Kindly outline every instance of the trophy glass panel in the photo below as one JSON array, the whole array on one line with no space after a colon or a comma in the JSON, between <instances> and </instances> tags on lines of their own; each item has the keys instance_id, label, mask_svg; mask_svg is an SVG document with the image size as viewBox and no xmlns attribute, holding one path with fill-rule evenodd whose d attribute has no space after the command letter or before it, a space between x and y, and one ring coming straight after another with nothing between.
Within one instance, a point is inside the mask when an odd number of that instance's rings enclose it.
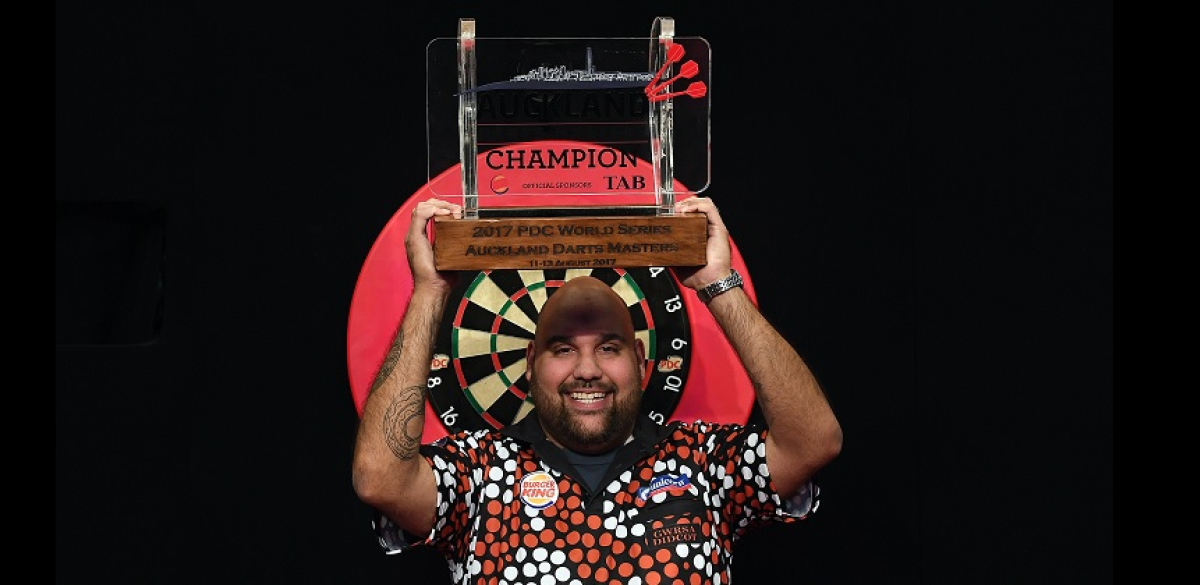
<instances>
[{"instance_id":1,"label":"trophy glass panel","mask_svg":"<svg viewBox=\"0 0 1200 585\"><path fill-rule=\"evenodd\" d=\"M709 133L711 49L701 37L675 37L673 19L659 18L655 20L649 37L543 38L478 37L473 19L460 19L459 37L434 39L427 47L427 128L430 184L436 197L462 202L465 219L536 218L671 217L675 199L704 192L709 186ZM595 238L622 227L597 221L590 224L575 222L571 229ZM693 220L665 230L670 235L685 236L699 224ZM633 261L639 264L679 261L669 255ZM632 228L645 233L665 229L657 225ZM493 267L525 267L528 263L517 262ZM697 264L694 253L680 264ZM609 260L629 264L627 256ZM445 174L456 174L459 180L446 180Z\"/></svg>"}]
</instances>

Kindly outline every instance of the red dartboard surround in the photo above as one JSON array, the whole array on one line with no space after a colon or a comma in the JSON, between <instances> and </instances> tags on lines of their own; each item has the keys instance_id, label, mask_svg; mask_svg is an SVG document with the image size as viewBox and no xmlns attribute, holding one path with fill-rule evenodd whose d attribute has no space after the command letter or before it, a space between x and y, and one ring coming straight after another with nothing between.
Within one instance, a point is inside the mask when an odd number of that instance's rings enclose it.
<instances>
[{"instance_id":1,"label":"red dartboard surround","mask_svg":"<svg viewBox=\"0 0 1200 585\"><path fill-rule=\"evenodd\" d=\"M453 431L498 428L519 420L531 410L524 374L524 348L533 335L532 327L545 298L566 280L587 273L607 281L627 303L638 336L646 343L647 355L643 411L661 421L748 422L755 398L749 378L726 338L694 291L680 284L671 269L654 267L619 269L507 270L462 272L439 329L428 381L424 441L431 442ZM461 204L459 185L461 169L457 164L418 189L393 215L375 241L364 262L351 301L347 331L347 357L352 398L360 417L373 380L392 342L412 292L412 280L403 244L416 204L434 197ZM736 244L731 240L732 264L744 277L746 294L757 304L753 283ZM681 199L694 195L676 181L675 191ZM551 196L547 202L552 205L560 203Z\"/></svg>"}]
</instances>

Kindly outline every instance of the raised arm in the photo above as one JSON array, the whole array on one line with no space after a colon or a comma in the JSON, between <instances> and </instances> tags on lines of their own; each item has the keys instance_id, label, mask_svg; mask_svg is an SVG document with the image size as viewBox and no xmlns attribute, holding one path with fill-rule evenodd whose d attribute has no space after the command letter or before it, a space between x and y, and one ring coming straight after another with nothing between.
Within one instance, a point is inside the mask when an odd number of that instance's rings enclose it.
<instances>
[{"instance_id":1,"label":"raised arm","mask_svg":"<svg viewBox=\"0 0 1200 585\"><path fill-rule=\"evenodd\" d=\"M740 286L713 298L707 306L741 360L752 382L757 400L769 430L766 441L767 460L773 482L782 496L789 497L820 469L840 454L842 442L841 428L820 386L802 358L766 319ZM679 201L677 211L704 213L708 219L707 265L698 269L675 269L683 284L698 290L729 275L732 267L728 231L711 199L698 197Z\"/></svg>"},{"instance_id":2,"label":"raised arm","mask_svg":"<svg viewBox=\"0 0 1200 585\"><path fill-rule=\"evenodd\" d=\"M436 489L432 470L418 451L424 428L425 390L437 328L442 318L448 296L453 286L453 275L435 270L432 246L426 233L429 220L436 215L461 216L461 207L433 199L420 203L413 209L410 227L405 240L406 252L413 280L413 291L393 342L378 371L364 406L358 429L353 462L353 486L361 500L383 513L403 529L415 534L424 534L431 530L435 519Z\"/></svg>"}]
</instances>

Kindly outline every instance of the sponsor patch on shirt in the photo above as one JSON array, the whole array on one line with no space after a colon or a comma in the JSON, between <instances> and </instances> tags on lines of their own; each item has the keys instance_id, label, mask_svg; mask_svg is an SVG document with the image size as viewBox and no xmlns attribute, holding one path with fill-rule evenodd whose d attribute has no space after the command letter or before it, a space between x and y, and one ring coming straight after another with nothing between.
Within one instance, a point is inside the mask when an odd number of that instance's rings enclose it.
<instances>
[{"instance_id":1,"label":"sponsor patch on shirt","mask_svg":"<svg viewBox=\"0 0 1200 585\"><path fill-rule=\"evenodd\" d=\"M536 509L543 509L553 504L559 497L558 484L551 475L543 471L537 471L524 476L517 488L520 500L527 505Z\"/></svg>"},{"instance_id":2,"label":"sponsor patch on shirt","mask_svg":"<svg viewBox=\"0 0 1200 585\"><path fill-rule=\"evenodd\" d=\"M638 490L637 495L638 501L644 502L656 495L660 493L667 492L676 495L686 492L691 486L690 476L684 475L665 474L654 477L651 481L649 485Z\"/></svg>"},{"instance_id":3,"label":"sponsor patch on shirt","mask_svg":"<svg viewBox=\"0 0 1200 585\"><path fill-rule=\"evenodd\" d=\"M650 548L657 548L670 546L683 543L694 543L699 542L701 537L697 525L688 523L683 523L663 525L656 523L656 526L652 526L647 530L645 540L646 546Z\"/></svg>"}]
</instances>

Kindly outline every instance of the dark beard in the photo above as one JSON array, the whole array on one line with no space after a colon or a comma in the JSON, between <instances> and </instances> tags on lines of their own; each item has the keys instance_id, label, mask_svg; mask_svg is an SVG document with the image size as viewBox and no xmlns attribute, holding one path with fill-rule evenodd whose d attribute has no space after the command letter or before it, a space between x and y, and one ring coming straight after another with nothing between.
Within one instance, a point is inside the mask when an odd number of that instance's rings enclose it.
<instances>
[{"instance_id":1,"label":"dark beard","mask_svg":"<svg viewBox=\"0 0 1200 585\"><path fill-rule=\"evenodd\" d=\"M560 393L590 388L581 384L563 384L555 390L560 394L549 396L535 383L531 383L531 395L539 421L547 434L562 442L562 446L580 453L599 453L609 451L624 443L631 432L635 421L640 411L640 387L632 393L627 393L615 402L613 409L602 414L603 422L600 429L593 431L584 426L569 412ZM608 392L616 391L612 385L594 384L595 388Z\"/></svg>"}]
</instances>

